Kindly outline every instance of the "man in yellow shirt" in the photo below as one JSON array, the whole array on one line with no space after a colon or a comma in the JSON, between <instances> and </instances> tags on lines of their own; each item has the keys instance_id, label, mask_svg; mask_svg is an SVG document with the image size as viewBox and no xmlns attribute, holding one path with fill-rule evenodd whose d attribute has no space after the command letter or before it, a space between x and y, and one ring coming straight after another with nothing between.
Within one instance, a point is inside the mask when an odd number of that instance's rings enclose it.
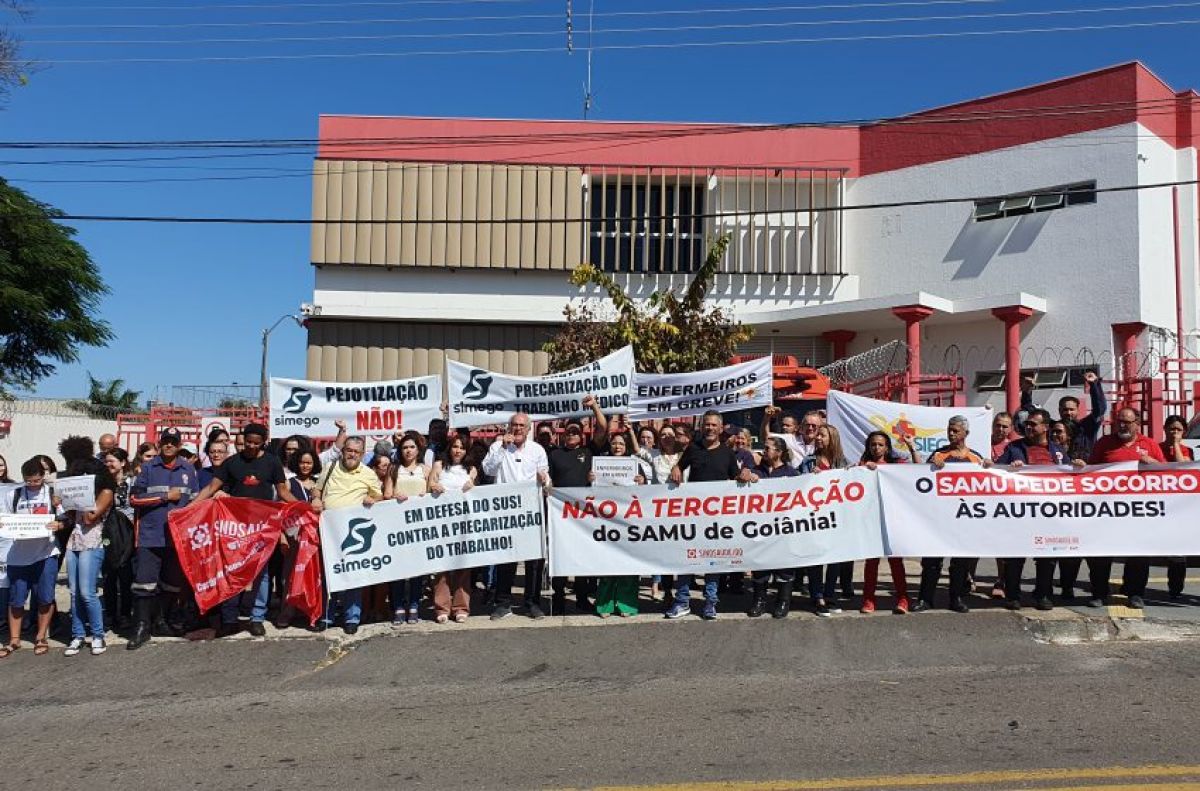
<instances>
[{"instance_id":1,"label":"man in yellow shirt","mask_svg":"<svg viewBox=\"0 0 1200 791\"><path fill-rule=\"evenodd\" d=\"M316 495L310 504L317 513L329 508L343 508L361 505L369 506L383 498L379 480L375 472L361 463L365 449L365 440L361 437L348 437L345 442L339 462L329 467L319 480ZM341 592L339 598L344 611L343 628L346 634L355 634L361 621L362 605L362 589L355 589ZM319 628L327 628L331 623L328 599L325 614L319 624Z\"/></svg>"}]
</instances>

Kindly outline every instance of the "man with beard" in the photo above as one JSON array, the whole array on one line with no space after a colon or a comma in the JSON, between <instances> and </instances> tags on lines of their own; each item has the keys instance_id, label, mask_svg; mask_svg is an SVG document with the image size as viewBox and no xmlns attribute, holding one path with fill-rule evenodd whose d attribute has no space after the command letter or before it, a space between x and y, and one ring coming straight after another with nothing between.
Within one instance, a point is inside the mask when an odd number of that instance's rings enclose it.
<instances>
[{"instance_id":1,"label":"man with beard","mask_svg":"<svg viewBox=\"0 0 1200 791\"><path fill-rule=\"evenodd\" d=\"M1126 407L1119 410L1115 417L1115 433L1101 438L1094 443L1088 464L1101 464L1125 461L1136 461L1142 463L1165 463L1165 459L1157 443L1140 433L1140 417L1134 409ZM1129 557L1125 563L1122 590L1128 598L1129 608L1142 609L1144 605L1143 599L1149 575L1149 565L1146 558ZM1092 607L1105 607L1109 594L1109 578L1113 558L1088 558L1088 567L1092 590L1092 597L1088 604Z\"/></svg>"},{"instance_id":2,"label":"man with beard","mask_svg":"<svg viewBox=\"0 0 1200 791\"><path fill-rule=\"evenodd\" d=\"M316 488L317 493L311 502L314 511L319 513L328 508L345 508L359 505L370 506L383 497L379 479L374 471L362 463L365 450L365 440L360 436L346 438L339 463L327 468L318 480ZM362 588L340 592L340 598L343 609L343 630L350 635L356 634L361 621L362 607ZM330 618L328 610L320 623L324 629L330 624Z\"/></svg>"}]
</instances>

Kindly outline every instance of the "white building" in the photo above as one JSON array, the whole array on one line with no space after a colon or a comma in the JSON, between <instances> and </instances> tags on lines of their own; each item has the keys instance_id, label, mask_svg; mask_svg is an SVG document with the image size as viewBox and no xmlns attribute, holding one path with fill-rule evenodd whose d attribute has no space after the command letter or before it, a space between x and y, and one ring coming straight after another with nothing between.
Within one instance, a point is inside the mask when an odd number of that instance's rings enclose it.
<instances>
[{"instance_id":1,"label":"white building","mask_svg":"<svg viewBox=\"0 0 1200 791\"><path fill-rule=\"evenodd\" d=\"M1084 367L1098 367L1107 379L1144 375L1165 383L1168 411L1190 398L1193 377L1162 373L1179 366L1159 359L1196 357L1192 341L1177 350L1176 335L1191 339L1197 328L1197 206L1195 185L1148 187L1196 180L1200 108L1195 91L1176 92L1136 62L884 122L858 127L757 126L323 116L314 175L314 317L309 330L308 377L360 381L440 372L444 354L511 373L540 373L547 364L541 345L561 320L565 303L590 296L568 284L569 270L585 260L614 273L639 295L679 285L704 257L704 239L728 231L734 235L713 297L757 330L746 351L772 351L820 364L905 339L917 373L962 375L965 401L1003 406L1016 398L1015 365L1038 376L1040 402L1078 389ZM936 384L913 377L905 396L929 400Z\"/></svg>"}]
</instances>

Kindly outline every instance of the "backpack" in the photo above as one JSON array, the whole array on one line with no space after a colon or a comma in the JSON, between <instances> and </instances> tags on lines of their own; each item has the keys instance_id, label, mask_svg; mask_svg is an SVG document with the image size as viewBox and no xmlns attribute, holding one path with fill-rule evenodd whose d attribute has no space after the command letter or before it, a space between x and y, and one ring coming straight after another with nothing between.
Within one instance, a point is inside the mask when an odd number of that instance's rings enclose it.
<instances>
[{"instance_id":1,"label":"backpack","mask_svg":"<svg viewBox=\"0 0 1200 791\"><path fill-rule=\"evenodd\" d=\"M102 565L102 574L107 575L114 573L129 562L135 550L135 532L133 522L113 505L105 516L102 528L102 542L105 548L105 553Z\"/></svg>"}]
</instances>

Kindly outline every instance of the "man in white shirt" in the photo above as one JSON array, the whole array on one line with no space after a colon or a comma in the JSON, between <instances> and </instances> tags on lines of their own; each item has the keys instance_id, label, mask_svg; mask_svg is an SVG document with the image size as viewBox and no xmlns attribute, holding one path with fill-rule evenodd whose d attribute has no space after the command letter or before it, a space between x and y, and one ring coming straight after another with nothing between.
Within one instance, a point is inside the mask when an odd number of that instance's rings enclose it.
<instances>
[{"instance_id":1,"label":"man in white shirt","mask_svg":"<svg viewBox=\"0 0 1200 791\"><path fill-rule=\"evenodd\" d=\"M499 484L536 480L543 487L548 481L548 461L544 448L529 439L530 419L526 413L516 413L510 419L506 432L493 443L481 465L485 475L491 476ZM516 572L517 562L496 566L495 605L490 617L495 621L512 615L511 601L512 587ZM529 617L535 619L545 617L540 605L541 583L545 560L539 558L525 561L525 603Z\"/></svg>"},{"instance_id":2,"label":"man in white shirt","mask_svg":"<svg viewBox=\"0 0 1200 791\"><path fill-rule=\"evenodd\" d=\"M781 421L782 433L775 433L770 431L771 420L783 411L778 407L770 406L765 409L760 439L765 443L769 437L780 437L787 446L791 457L790 464L798 469L802 461L815 453L815 440L818 430L825 421L817 410L808 411L799 422L792 415L785 415Z\"/></svg>"}]
</instances>

